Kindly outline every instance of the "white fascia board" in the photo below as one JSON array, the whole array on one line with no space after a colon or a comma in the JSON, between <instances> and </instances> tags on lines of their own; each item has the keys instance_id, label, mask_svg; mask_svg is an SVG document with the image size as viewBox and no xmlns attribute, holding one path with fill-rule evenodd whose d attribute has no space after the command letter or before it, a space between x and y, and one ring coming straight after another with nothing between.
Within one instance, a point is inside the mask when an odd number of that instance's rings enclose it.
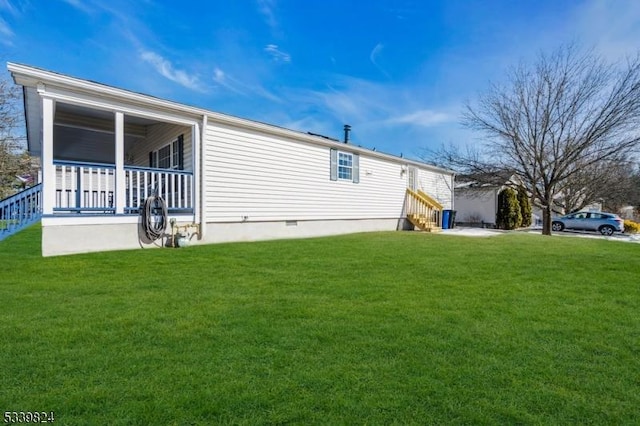
<instances>
[{"instance_id":1,"label":"white fascia board","mask_svg":"<svg viewBox=\"0 0 640 426\"><path fill-rule=\"evenodd\" d=\"M90 81L76 78L20 64L8 63L7 68L11 72L16 83L25 86L31 86L35 87L41 83L72 91L73 93L82 92L94 97L97 95L100 97L119 102L126 101L126 102L147 107L153 107L164 110L172 110L181 114L187 114L201 117L207 111L202 109L187 106L179 103L166 100Z\"/></svg>"},{"instance_id":2,"label":"white fascia board","mask_svg":"<svg viewBox=\"0 0 640 426\"><path fill-rule=\"evenodd\" d=\"M54 88L46 87L53 84L60 97L66 92L69 100L78 103L78 92L86 94L87 106L97 106L101 104L103 108L112 110L117 105L118 109L124 113L141 114L144 110L145 116L149 109L160 109L162 113L158 112L157 118L162 120L165 115L171 117L174 113L178 117L186 115L193 116L191 123L202 120L202 116L206 115L210 121L246 129L293 139L311 144L346 150L381 159L402 165L412 165L442 174L453 175L453 171L441 168L419 161L407 159L336 141L326 140L320 137L272 125L193 107L162 99L60 74L24 65L8 62L7 67L12 74L16 84L35 87L40 83L44 83L48 93L54 92ZM136 104L142 111L124 108L122 104ZM62 96L60 100L66 99Z\"/></svg>"},{"instance_id":3,"label":"white fascia board","mask_svg":"<svg viewBox=\"0 0 640 426\"><path fill-rule=\"evenodd\" d=\"M160 121L190 126L201 121L202 116L181 114L176 113L175 110L170 110L152 107L141 103L132 104L124 100L112 99L76 91L51 85L43 84L40 90L40 95L44 97L49 97L59 102L103 110L117 112L121 112L127 115L139 116Z\"/></svg>"}]
</instances>

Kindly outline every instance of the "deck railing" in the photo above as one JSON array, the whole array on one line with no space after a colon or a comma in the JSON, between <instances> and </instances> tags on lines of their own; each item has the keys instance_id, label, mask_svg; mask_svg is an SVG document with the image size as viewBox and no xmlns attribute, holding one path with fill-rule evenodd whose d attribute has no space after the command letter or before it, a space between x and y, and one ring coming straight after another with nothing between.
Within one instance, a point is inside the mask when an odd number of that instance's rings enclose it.
<instances>
[{"instance_id":1,"label":"deck railing","mask_svg":"<svg viewBox=\"0 0 640 426\"><path fill-rule=\"evenodd\" d=\"M42 202L41 183L11 196L0 201L0 240L19 231L37 221L42 217Z\"/></svg>"},{"instance_id":2,"label":"deck railing","mask_svg":"<svg viewBox=\"0 0 640 426\"><path fill-rule=\"evenodd\" d=\"M56 191L54 212L115 213L115 165L108 164L88 163L64 161L54 161L56 176Z\"/></svg>"},{"instance_id":3,"label":"deck railing","mask_svg":"<svg viewBox=\"0 0 640 426\"><path fill-rule=\"evenodd\" d=\"M415 225L425 230L430 229L435 227L440 228L442 225L442 206L430 197L424 197L419 193L407 188L405 202L406 214L410 221Z\"/></svg>"},{"instance_id":4,"label":"deck railing","mask_svg":"<svg viewBox=\"0 0 640 426\"><path fill-rule=\"evenodd\" d=\"M163 169L156 169L133 167L126 166L125 169L125 175L127 191L125 210L131 211L139 209L141 205L147 197L154 195L160 196L164 199L168 209L175 211L188 211L193 209L193 173L188 171L182 171Z\"/></svg>"},{"instance_id":5,"label":"deck railing","mask_svg":"<svg viewBox=\"0 0 640 426\"><path fill-rule=\"evenodd\" d=\"M115 214L117 205L116 188L116 172L115 165L111 164L88 163L65 161L54 161L56 173L56 191L54 213L66 212L108 214ZM128 213L136 213L146 198L152 195L158 195L163 197L170 211L193 211L193 172L125 166L124 171L125 188L123 212Z\"/></svg>"}]
</instances>

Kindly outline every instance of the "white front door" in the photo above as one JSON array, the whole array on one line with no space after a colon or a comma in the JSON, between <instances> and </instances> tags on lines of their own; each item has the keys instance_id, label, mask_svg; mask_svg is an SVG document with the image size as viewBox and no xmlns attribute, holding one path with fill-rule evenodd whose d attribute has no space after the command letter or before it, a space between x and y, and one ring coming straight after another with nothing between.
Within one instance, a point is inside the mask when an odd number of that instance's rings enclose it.
<instances>
[{"instance_id":1,"label":"white front door","mask_svg":"<svg viewBox=\"0 0 640 426\"><path fill-rule=\"evenodd\" d=\"M407 187L413 191L417 191L418 187L418 169L414 167L409 166L408 169L408 176Z\"/></svg>"}]
</instances>

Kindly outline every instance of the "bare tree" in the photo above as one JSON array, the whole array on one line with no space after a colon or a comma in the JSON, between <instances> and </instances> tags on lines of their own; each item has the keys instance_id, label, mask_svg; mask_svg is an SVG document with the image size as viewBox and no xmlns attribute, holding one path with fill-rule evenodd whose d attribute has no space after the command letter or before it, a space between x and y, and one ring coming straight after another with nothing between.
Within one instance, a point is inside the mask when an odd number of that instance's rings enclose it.
<instances>
[{"instance_id":1,"label":"bare tree","mask_svg":"<svg viewBox=\"0 0 640 426\"><path fill-rule=\"evenodd\" d=\"M32 165L31 159L25 151L25 143L26 139L22 114L22 95L20 89L5 78L0 78L0 199L5 198L21 188L17 176L31 171Z\"/></svg>"},{"instance_id":2,"label":"bare tree","mask_svg":"<svg viewBox=\"0 0 640 426\"><path fill-rule=\"evenodd\" d=\"M637 151L640 137L640 55L619 64L609 64L592 52L584 52L574 46L563 46L549 55L540 54L533 66L521 65L511 70L505 86L494 85L481 97L476 105L468 104L464 117L464 125L485 135L485 139L480 145L463 153L455 149L445 149L440 155L449 166L471 175L492 177L510 174L517 176L531 194L535 203L543 209L543 234L550 235L552 209L555 201L567 187L567 182L582 171L589 170L590 176L584 173L580 180L586 186L602 178L600 172L607 169L598 165L621 158L627 158Z\"/></svg>"},{"instance_id":3,"label":"bare tree","mask_svg":"<svg viewBox=\"0 0 640 426\"><path fill-rule=\"evenodd\" d=\"M578 170L563 183L561 191L562 196L558 200L558 204L562 206L566 212L570 212L579 210L594 202L600 202L606 210L616 212L621 208L633 203L633 194L637 191L633 179L636 167L634 163L624 158L613 158L613 159L600 162ZM594 175L600 178L594 180Z\"/></svg>"}]
</instances>

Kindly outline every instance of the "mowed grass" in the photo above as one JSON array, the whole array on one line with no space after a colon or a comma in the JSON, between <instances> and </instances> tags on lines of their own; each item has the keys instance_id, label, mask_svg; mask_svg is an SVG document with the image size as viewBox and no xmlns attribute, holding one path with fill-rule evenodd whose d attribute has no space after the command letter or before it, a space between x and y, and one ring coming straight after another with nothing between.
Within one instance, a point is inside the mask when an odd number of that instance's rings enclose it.
<instances>
[{"instance_id":1,"label":"mowed grass","mask_svg":"<svg viewBox=\"0 0 640 426\"><path fill-rule=\"evenodd\" d=\"M54 411L57 424L524 424L640 424L640 245L598 240L511 234L486 239L400 232L363 234L314 239L197 246L181 249L139 250L41 259L38 226L1 242L0 327L0 411Z\"/></svg>"}]
</instances>

